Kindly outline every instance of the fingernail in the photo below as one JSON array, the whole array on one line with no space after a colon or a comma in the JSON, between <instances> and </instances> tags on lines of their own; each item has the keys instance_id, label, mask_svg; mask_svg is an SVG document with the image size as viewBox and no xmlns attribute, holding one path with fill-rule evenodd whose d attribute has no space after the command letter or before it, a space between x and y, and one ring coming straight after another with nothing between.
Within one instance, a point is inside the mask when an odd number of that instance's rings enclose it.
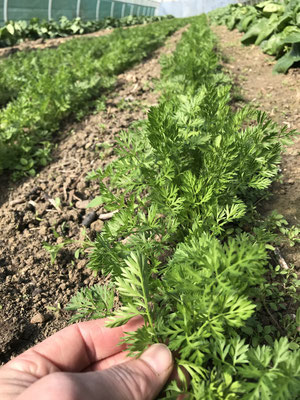
<instances>
[{"instance_id":1,"label":"fingernail","mask_svg":"<svg viewBox=\"0 0 300 400\"><path fill-rule=\"evenodd\" d=\"M140 358L148 364L149 364L153 371L158 375L163 373L172 367L173 363L172 353L166 345L162 344L154 344L142 354Z\"/></svg>"}]
</instances>

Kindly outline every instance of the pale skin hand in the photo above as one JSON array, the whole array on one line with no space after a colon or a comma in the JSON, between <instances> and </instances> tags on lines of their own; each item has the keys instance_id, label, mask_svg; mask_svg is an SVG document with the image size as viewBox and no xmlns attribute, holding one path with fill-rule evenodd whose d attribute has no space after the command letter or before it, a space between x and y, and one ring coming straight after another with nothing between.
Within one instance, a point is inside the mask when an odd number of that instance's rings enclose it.
<instances>
[{"instance_id":1,"label":"pale skin hand","mask_svg":"<svg viewBox=\"0 0 300 400\"><path fill-rule=\"evenodd\" d=\"M125 332L136 330L144 322L140 317L136 317L123 326L112 329L105 327L106 320L97 320L80 323L67 327L9 362L0 368L0 400L7 400L127 400L149 400L154 399L162 389L171 374L173 367L172 355L166 346L159 344L153 345L138 359L127 358L124 345L118 345Z\"/></svg>"}]
</instances>

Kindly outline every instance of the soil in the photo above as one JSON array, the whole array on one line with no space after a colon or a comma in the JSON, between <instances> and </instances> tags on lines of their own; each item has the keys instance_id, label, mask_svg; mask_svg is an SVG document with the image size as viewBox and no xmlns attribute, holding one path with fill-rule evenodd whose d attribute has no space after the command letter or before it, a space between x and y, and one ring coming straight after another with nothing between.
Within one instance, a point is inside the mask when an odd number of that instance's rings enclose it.
<instances>
[{"instance_id":1,"label":"soil","mask_svg":"<svg viewBox=\"0 0 300 400\"><path fill-rule=\"evenodd\" d=\"M243 106L247 103L268 113L271 118L281 126L286 126L290 130L294 129L300 134L300 68L290 69L287 75L271 73L276 61L273 57L263 54L260 48L254 45L247 47L241 45L242 34L238 30L230 31L224 26L212 27L219 41L219 48L223 57L223 65L225 69L231 76L236 85L235 106ZM300 136L295 136L292 145L286 147L282 160L281 166L282 174L281 179L272 186L272 197L261 206L262 213L268 214L275 210L285 217L291 226L296 225L300 226ZM291 247L285 244L280 249L288 265L293 266L300 274L300 244Z\"/></svg>"},{"instance_id":2,"label":"soil","mask_svg":"<svg viewBox=\"0 0 300 400\"><path fill-rule=\"evenodd\" d=\"M150 57L132 69L119 76L114 92L107 98L105 111L97 112L70 126L56 138L56 148L53 154L53 161L34 178L29 178L17 184L12 184L7 177L1 177L0 184L0 332L0 364L4 362L64 327L68 324L71 314L63 309L75 293L83 287L106 282L100 275L95 275L85 267L87 262L83 255L77 259L73 256L77 243L83 240L83 227L88 237L93 238L102 229L106 216L102 207L91 209L85 206L98 194L97 182L85 180L90 171L104 166L114 158L115 143L119 132L129 127L132 122L144 119L150 106L157 104L159 93L154 91L155 81L160 75L159 59L161 55L172 52L186 27L180 30L168 39L165 46L159 49ZM55 261L51 263L50 256L43 246L44 242L55 246L60 244L66 239L71 239L76 242L59 251Z\"/></svg>"}]
</instances>

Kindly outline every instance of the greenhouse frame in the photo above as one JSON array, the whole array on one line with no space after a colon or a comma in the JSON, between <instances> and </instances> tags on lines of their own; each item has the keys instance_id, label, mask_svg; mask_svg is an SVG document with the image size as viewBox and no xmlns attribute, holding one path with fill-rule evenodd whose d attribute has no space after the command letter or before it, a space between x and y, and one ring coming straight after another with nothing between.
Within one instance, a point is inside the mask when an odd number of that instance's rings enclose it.
<instances>
[{"instance_id":1,"label":"greenhouse frame","mask_svg":"<svg viewBox=\"0 0 300 400\"><path fill-rule=\"evenodd\" d=\"M115 18L119 18L130 15L138 15L153 16L160 1L148 0L85 0L21 0L0 0L0 26L6 22L12 20L28 20L35 18L50 20L57 20L63 16L72 19L80 17L84 20L98 20L109 17Z\"/></svg>"}]
</instances>

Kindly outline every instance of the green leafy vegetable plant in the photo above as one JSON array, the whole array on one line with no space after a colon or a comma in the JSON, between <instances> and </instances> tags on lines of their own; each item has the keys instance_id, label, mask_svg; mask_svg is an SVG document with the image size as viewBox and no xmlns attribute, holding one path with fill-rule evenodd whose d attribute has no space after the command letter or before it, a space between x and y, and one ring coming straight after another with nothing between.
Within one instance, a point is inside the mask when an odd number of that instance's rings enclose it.
<instances>
[{"instance_id":1,"label":"green leafy vegetable plant","mask_svg":"<svg viewBox=\"0 0 300 400\"><path fill-rule=\"evenodd\" d=\"M218 24L225 24L231 30L236 28L245 33L241 40L244 45L256 44L261 46L262 50L268 54L273 55L279 59L274 68L274 72L279 73L286 73L291 66L298 65L300 58L300 52L299 48L300 40L300 5L298 0L275 1L269 0L257 4L254 6L238 4L230 5L212 12L210 15L212 22Z\"/></svg>"}]
</instances>

